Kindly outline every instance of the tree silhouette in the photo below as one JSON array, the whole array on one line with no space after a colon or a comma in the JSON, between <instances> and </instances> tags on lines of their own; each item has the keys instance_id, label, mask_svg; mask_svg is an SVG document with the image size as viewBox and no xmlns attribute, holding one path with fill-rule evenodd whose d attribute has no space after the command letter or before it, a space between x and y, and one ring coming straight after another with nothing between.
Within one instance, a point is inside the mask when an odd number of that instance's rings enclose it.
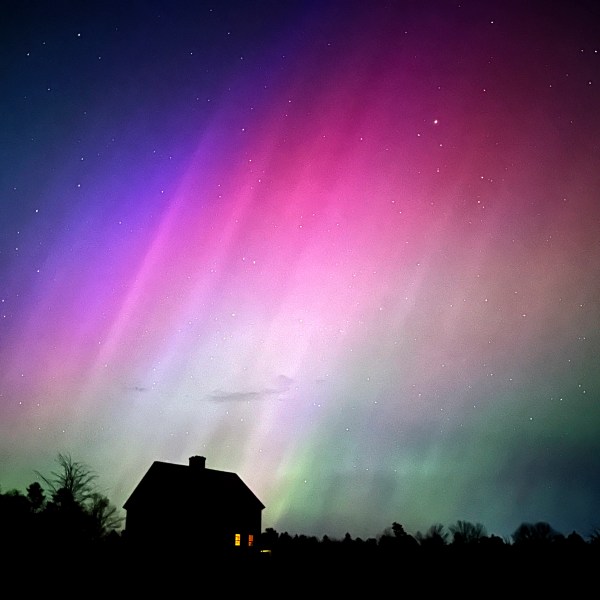
<instances>
[{"instance_id":1,"label":"tree silhouette","mask_svg":"<svg viewBox=\"0 0 600 600\"><path fill-rule=\"evenodd\" d=\"M111 504L108 498L96 490L95 483L97 476L86 464L73 460L70 454L59 453L57 457L59 469L46 476L36 471L36 473L45 484L52 500L44 502L44 493L39 483L30 484L28 490L31 506L40 512L40 529L45 537L54 537L66 546L91 543L101 540L119 528L123 520L118 513L117 508Z\"/></svg>"},{"instance_id":2,"label":"tree silhouette","mask_svg":"<svg viewBox=\"0 0 600 600\"><path fill-rule=\"evenodd\" d=\"M36 513L43 509L46 501L44 491L42 487L39 482L34 482L27 487L27 497L30 503L32 511Z\"/></svg>"},{"instance_id":3,"label":"tree silhouette","mask_svg":"<svg viewBox=\"0 0 600 600\"><path fill-rule=\"evenodd\" d=\"M478 543L484 538L488 536L485 527L480 523L472 523L467 521L459 520L454 525L450 525L449 529L453 537L452 543L456 545L470 545Z\"/></svg>"},{"instance_id":4,"label":"tree silhouette","mask_svg":"<svg viewBox=\"0 0 600 600\"><path fill-rule=\"evenodd\" d=\"M96 525L100 537L107 535L116 530L121 526L123 519L118 513L116 506L112 505L107 497L99 493L95 492L91 496L89 500L89 513Z\"/></svg>"},{"instance_id":5,"label":"tree silhouette","mask_svg":"<svg viewBox=\"0 0 600 600\"><path fill-rule=\"evenodd\" d=\"M387 553L392 554L411 552L416 550L419 545L417 539L406 532L404 526L399 523L394 521L391 527L387 527L379 537L378 541L378 545L381 550Z\"/></svg>"},{"instance_id":6,"label":"tree silhouette","mask_svg":"<svg viewBox=\"0 0 600 600\"><path fill-rule=\"evenodd\" d=\"M394 537L399 539L408 535L405 530L403 525L397 522L393 522L392 526L392 530Z\"/></svg>"},{"instance_id":7,"label":"tree silhouette","mask_svg":"<svg viewBox=\"0 0 600 600\"><path fill-rule=\"evenodd\" d=\"M273 528L266 528L265 531L261 533L260 540L260 545L261 549L271 551L277 547L279 536L278 532Z\"/></svg>"},{"instance_id":8,"label":"tree silhouette","mask_svg":"<svg viewBox=\"0 0 600 600\"><path fill-rule=\"evenodd\" d=\"M29 536L33 526L32 520L32 513L30 503L27 497L18 490L11 490L8 492L0 495L0 531L4 548L17 547L21 546L24 542L24 538Z\"/></svg>"},{"instance_id":9,"label":"tree silhouette","mask_svg":"<svg viewBox=\"0 0 600 600\"><path fill-rule=\"evenodd\" d=\"M69 501L69 497L76 503L83 504L91 497L95 490L94 483L98 476L87 466L83 463L73 460L69 454L58 453L57 460L60 467L60 471L53 471L50 477L45 476L37 471L36 473L46 485L51 496L55 502L63 503Z\"/></svg>"},{"instance_id":10,"label":"tree silhouette","mask_svg":"<svg viewBox=\"0 0 600 600\"><path fill-rule=\"evenodd\" d=\"M432 548L437 547L442 547L446 545L448 541L449 534L442 523L437 523L430 526L428 530L424 534L420 532L416 533L415 537L422 547Z\"/></svg>"},{"instance_id":11,"label":"tree silhouette","mask_svg":"<svg viewBox=\"0 0 600 600\"><path fill-rule=\"evenodd\" d=\"M551 527L549 523L541 521L533 524L529 523L522 523L515 531L512 535L513 542L518 545L547 545L558 540L564 536Z\"/></svg>"}]
</instances>

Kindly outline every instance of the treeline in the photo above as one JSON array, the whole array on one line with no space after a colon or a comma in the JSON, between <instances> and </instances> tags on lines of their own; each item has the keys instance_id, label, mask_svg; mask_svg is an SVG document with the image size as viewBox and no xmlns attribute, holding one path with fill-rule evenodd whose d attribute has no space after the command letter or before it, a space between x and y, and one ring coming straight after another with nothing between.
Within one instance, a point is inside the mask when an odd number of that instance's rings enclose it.
<instances>
[{"instance_id":1,"label":"treeline","mask_svg":"<svg viewBox=\"0 0 600 600\"><path fill-rule=\"evenodd\" d=\"M457 520L453 525L434 524L428 530L410 535L398 521L378 535L367 539L353 538L349 532L341 539L278 532L271 527L262 532L254 549L263 561L286 561L291 562L327 560L331 558L378 560L399 557L411 559L460 556L481 557L509 557L529 555L580 556L600 556L600 527L589 533L586 538L574 531L567 534L557 531L547 522L523 523L506 539L488 534L483 524ZM75 461L67 454L59 454L57 459L58 469L47 475L36 472L39 481L29 485L25 491L11 490L0 493L0 532L4 546L17 553L48 545L58 552L78 553L95 550L118 552L126 552L128 548L126 533L122 529L123 519L118 510L96 487L97 475L85 464Z\"/></svg>"},{"instance_id":2,"label":"treeline","mask_svg":"<svg viewBox=\"0 0 600 600\"><path fill-rule=\"evenodd\" d=\"M75 461L67 454L59 454L57 460L59 469L47 475L35 472L40 480L30 484L24 492L13 489L0 494L0 531L4 547L16 553L49 546L57 553L67 549L73 552L80 552L110 543L117 543L121 535L120 530L123 520L115 506L96 487L97 475L85 464Z\"/></svg>"},{"instance_id":3,"label":"treeline","mask_svg":"<svg viewBox=\"0 0 600 600\"><path fill-rule=\"evenodd\" d=\"M454 524L447 527L442 524L434 524L424 533L419 531L414 535L408 534L400 523L395 522L380 535L365 540L359 537L353 538L349 532L341 539L333 539L326 535L321 538L299 534L291 535L287 532L279 533L272 528L267 528L261 538L262 545L274 549L283 549L297 547L314 547L318 545L341 547L386 547L407 550L422 548L433 549L451 546L455 548L462 547L500 547L509 545L523 547L555 547L560 546L577 547L587 545L600 547L600 528L593 531L586 540L578 533L574 531L566 535L556 530L547 522L523 523L515 530L509 539L493 535L489 535L482 524L459 520Z\"/></svg>"},{"instance_id":4,"label":"treeline","mask_svg":"<svg viewBox=\"0 0 600 600\"><path fill-rule=\"evenodd\" d=\"M559 594L569 598L585 597L597 584L597 572L600 561L600 534L597 530L587 540L575 532L564 535L543 522L521 524L508 540L487 533L481 525L459 521L451 526L434 525L424 533L409 535L399 523L395 523L380 535L368 539L354 538L348 533L341 539L281 533L269 528L261 535L261 546L271 552L257 555L259 568L252 571L259 573L262 579L289 582L299 594L320 591L321 595L344 596L389 597L416 596L431 597L452 595L461 598L484 598L507 594L522 598L554 597Z\"/></svg>"},{"instance_id":5,"label":"treeline","mask_svg":"<svg viewBox=\"0 0 600 600\"><path fill-rule=\"evenodd\" d=\"M600 559L600 528L593 531L586 539L575 531L566 535L556 530L548 522L521 523L508 539L493 535L489 535L482 524L459 520L453 525L434 524L425 532L418 532L414 535L408 534L400 523L395 522L380 535L365 539L359 537L353 538L349 532L341 539L331 539L326 535L320 538L298 534L292 536L286 532L280 533L268 527L261 536L261 547L274 555L295 557L302 556L344 555L370 558L397 556L409 557L492 556L521 556L534 554L559 555L595 555Z\"/></svg>"}]
</instances>

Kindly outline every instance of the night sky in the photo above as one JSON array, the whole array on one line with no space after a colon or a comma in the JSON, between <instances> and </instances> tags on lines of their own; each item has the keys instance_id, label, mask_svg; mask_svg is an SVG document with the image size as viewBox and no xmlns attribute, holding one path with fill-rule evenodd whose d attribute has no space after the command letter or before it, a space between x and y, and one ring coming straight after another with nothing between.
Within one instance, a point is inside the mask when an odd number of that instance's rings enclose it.
<instances>
[{"instance_id":1,"label":"night sky","mask_svg":"<svg viewBox=\"0 0 600 600\"><path fill-rule=\"evenodd\" d=\"M488 532L507 537L523 522L545 521L562 533L589 534L600 525L600 14L595 2L431 1L204 1L3 2L0 34L0 487L22 489L55 468L59 451L97 471L99 488L120 508L154 460L187 464L190 455L206 455L207 467L237 472L266 506L262 525L295 534L374 537L397 520L411 533L462 520L483 524Z\"/></svg>"}]
</instances>

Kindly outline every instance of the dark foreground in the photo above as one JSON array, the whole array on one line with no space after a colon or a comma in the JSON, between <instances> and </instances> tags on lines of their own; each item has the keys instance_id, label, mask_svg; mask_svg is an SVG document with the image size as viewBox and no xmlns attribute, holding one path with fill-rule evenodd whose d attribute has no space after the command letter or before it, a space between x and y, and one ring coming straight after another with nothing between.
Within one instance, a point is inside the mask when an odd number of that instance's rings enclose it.
<instances>
[{"instance_id":1,"label":"dark foreground","mask_svg":"<svg viewBox=\"0 0 600 600\"><path fill-rule=\"evenodd\" d=\"M140 596L179 598L254 596L281 597L307 595L314 597L347 595L402 597L430 596L450 593L464 597L483 598L499 596L541 598L558 594L571 598L586 597L596 587L600 563L600 547L587 545L578 548L544 549L523 549L508 545L493 549L444 547L436 550L388 553L378 552L346 552L339 548L334 551L253 553L223 556L200 553L197 549L152 551L148 549L117 548L89 551L70 552L66 549L11 557L12 569L6 570L29 597L36 592L56 590L62 598L79 598L84 595L113 597Z\"/></svg>"}]
</instances>

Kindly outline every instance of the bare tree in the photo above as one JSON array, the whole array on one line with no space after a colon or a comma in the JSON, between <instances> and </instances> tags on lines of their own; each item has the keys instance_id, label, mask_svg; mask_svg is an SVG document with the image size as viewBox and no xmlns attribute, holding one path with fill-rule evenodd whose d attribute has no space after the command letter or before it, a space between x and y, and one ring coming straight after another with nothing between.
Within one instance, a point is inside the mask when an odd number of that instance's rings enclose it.
<instances>
[{"instance_id":1,"label":"bare tree","mask_svg":"<svg viewBox=\"0 0 600 600\"><path fill-rule=\"evenodd\" d=\"M530 544L545 545L558 540L564 537L561 533L557 532L549 523L541 521L534 523L522 523L515 531L512 535L513 540L515 544Z\"/></svg>"},{"instance_id":2,"label":"bare tree","mask_svg":"<svg viewBox=\"0 0 600 600\"><path fill-rule=\"evenodd\" d=\"M102 534L106 534L116 530L121 526L123 519L118 513L117 507L111 504L108 498L99 493L93 493L90 498L89 507L89 513L93 518Z\"/></svg>"},{"instance_id":3,"label":"bare tree","mask_svg":"<svg viewBox=\"0 0 600 600\"><path fill-rule=\"evenodd\" d=\"M600 527L599 527L594 528L594 529L589 536L589 540L590 544L599 545L600 545Z\"/></svg>"},{"instance_id":4,"label":"bare tree","mask_svg":"<svg viewBox=\"0 0 600 600\"><path fill-rule=\"evenodd\" d=\"M95 483L98 475L86 464L72 459L71 455L59 453L57 457L59 468L47 476L36 471L37 476L42 480L51 499L46 504L43 516L45 525L48 531L57 532L63 540L79 543L86 541L96 541L102 539L119 528L123 520L115 506L111 504L108 498L97 490ZM40 490L35 490L36 496Z\"/></svg>"},{"instance_id":5,"label":"bare tree","mask_svg":"<svg viewBox=\"0 0 600 600\"><path fill-rule=\"evenodd\" d=\"M435 523L429 527L426 533L417 532L416 538L422 546L433 547L442 547L446 545L449 535L442 523Z\"/></svg>"},{"instance_id":6,"label":"bare tree","mask_svg":"<svg viewBox=\"0 0 600 600\"><path fill-rule=\"evenodd\" d=\"M449 529L453 536L453 544L472 544L480 542L484 538L488 536L485 527L480 523L473 524L471 522L459 520L453 525L449 526Z\"/></svg>"},{"instance_id":7,"label":"bare tree","mask_svg":"<svg viewBox=\"0 0 600 600\"><path fill-rule=\"evenodd\" d=\"M84 505L92 496L95 491L95 481L98 477L88 466L83 463L73 460L69 453L65 454L59 453L57 459L60 469L51 473L51 476L47 477L36 471L36 473L42 480L47 487L54 501L64 502L69 500Z\"/></svg>"}]
</instances>

